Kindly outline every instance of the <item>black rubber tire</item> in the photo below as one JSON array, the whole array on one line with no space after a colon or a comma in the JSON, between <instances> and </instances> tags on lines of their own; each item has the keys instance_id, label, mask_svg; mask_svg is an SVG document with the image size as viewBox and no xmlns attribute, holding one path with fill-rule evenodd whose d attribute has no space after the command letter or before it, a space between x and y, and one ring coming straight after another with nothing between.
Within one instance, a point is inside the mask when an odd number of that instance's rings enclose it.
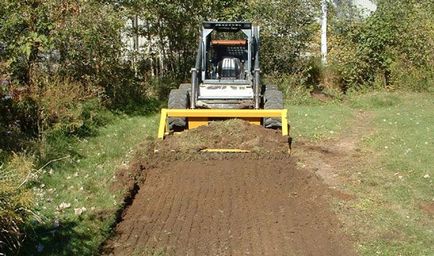
<instances>
[{"instance_id":1,"label":"black rubber tire","mask_svg":"<svg viewBox=\"0 0 434 256\"><path fill-rule=\"evenodd\" d=\"M277 90L273 90L269 89L271 90L266 90L264 93L264 109L282 109L284 108L283 99L283 93ZM280 129L281 129L282 125L281 120L276 118L264 118L263 120L263 124L265 128Z\"/></svg>"},{"instance_id":2,"label":"black rubber tire","mask_svg":"<svg viewBox=\"0 0 434 256\"><path fill-rule=\"evenodd\" d=\"M169 94L168 107L170 109L187 109L188 107L188 91L186 90L176 89L172 89ZM186 118L177 118L169 117L168 120L169 129L174 131L178 131L183 130L187 127L187 122Z\"/></svg>"},{"instance_id":3,"label":"black rubber tire","mask_svg":"<svg viewBox=\"0 0 434 256\"><path fill-rule=\"evenodd\" d=\"M266 92L264 91L271 90L279 90L277 86L273 84L263 84L262 87L262 91L261 91L263 95Z\"/></svg>"},{"instance_id":4,"label":"black rubber tire","mask_svg":"<svg viewBox=\"0 0 434 256\"><path fill-rule=\"evenodd\" d=\"M180 84L179 88L180 90L184 90L191 91L191 84L189 83L184 83Z\"/></svg>"},{"instance_id":5,"label":"black rubber tire","mask_svg":"<svg viewBox=\"0 0 434 256\"><path fill-rule=\"evenodd\" d=\"M279 90L277 85L271 84L269 84L265 86L265 90L267 91L272 90L277 90L278 91Z\"/></svg>"},{"instance_id":6,"label":"black rubber tire","mask_svg":"<svg viewBox=\"0 0 434 256\"><path fill-rule=\"evenodd\" d=\"M182 83L181 85L180 83L179 89L182 90L187 91L188 97L188 104L187 108L190 108L190 101L192 85L189 83Z\"/></svg>"}]
</instances>

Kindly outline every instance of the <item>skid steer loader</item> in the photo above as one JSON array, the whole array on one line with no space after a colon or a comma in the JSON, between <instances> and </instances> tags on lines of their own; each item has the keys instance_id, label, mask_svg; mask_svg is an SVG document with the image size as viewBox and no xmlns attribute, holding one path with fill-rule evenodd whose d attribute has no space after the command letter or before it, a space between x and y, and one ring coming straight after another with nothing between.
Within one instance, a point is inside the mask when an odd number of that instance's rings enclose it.
<instances>
[{"instance_id":1,"label":"skid steer loader","mask_svg":"<svg viewBox=\"0 0 434 256\"><path fill-rule=\"evenodd\" d=\"M288 135L287 112L283 105L283 96L276 86L261 84L260 75L259 52L260 41L258 27L249 22L203 22L198 48L195 67L191 69L191 83L181 84L179 88L170 91L168 103L168 109L162 109L158 137L163 138L169 132L195 128L202 125L207 125L209 121L230 118L237 118L244 119L254 124L262 125L267 128L281 129L283 135Z\"/></svg>"}]
</instances>

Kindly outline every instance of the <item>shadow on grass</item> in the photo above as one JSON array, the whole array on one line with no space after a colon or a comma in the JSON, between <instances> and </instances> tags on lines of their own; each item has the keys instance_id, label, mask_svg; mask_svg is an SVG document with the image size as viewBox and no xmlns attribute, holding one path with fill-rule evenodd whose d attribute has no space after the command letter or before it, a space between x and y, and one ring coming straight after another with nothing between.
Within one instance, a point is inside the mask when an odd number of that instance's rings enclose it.
<instances>
[{"instance_id":1,"label":"shadow on grass","mask_svg":"<svg viewBox=\"0 0 434 256\"><path fill-rule=\"evenodd\" d=\"M92 232L86 232L78 228L80 224L80 221L63 221L56 227L53 223L37 225L35 226L27 227L27 236L19 255L88 255L93 254L88 241L92 240Z\"/></svg>"},{"instance_id":2,"label":"shadow on grass","mask_svg":"<svg viewBox=\"0 0 434 256\"><path fill-rule=\"evenodd\" d=\"M134 101L128 101L112 105L109 109L114 112L118 114L124 114L130 116L148 116L154 114L160 110L160 108L166 104L166 99L160 99L153 97L149 97L144 100Z\"/></svg>"}]
</instances>

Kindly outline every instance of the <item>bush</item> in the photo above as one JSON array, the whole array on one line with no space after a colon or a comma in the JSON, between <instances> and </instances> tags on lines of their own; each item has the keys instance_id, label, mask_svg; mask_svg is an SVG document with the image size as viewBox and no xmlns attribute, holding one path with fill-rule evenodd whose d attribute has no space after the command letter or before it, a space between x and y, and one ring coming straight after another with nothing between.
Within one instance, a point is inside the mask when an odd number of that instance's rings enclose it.
<instances>
[{"instance_id":1,"label":"bush","mask_svg":"<svg viewBox=\"0 0 434 256\"><path fill-rule=\"evenodd\" d=\"M73 134L80 128L83 126L82 111L83 113L83 101L94 98L97 93L92 87L84 86L83 84L59 78L50 79L46 78L41 78L38 84L34 85L32 89L31 95L38 107L38 112L39 132L43 133L48 130L61 130Z\"/></svg>"},{"instance_id":2,"label":"bush","mask_svg":"<svg viewBox=\"0 0 434 256\"><path fill-rule=\"evenodd\" d=\"M290 75L278 75L268 76L264 78L264 84L271 84L275 85L284 93L286 100L292 104L302 104L310 101L310 94L311 86L307 84L307 80L305 75L301 73Z\"/></svg>"},{"instance_id":3,"label":"bush","mask_svg":"<svg viewBox=\"0 0 434 256\"><path fill-rule=\"evenodd\" d=\"M410 65L404 61L400 60L395 61L397 62L392 63L391 68L391 84L394 89L400 89L420 92L424 91L428 91L434 87L434 63L425 67L418 67Z\"/></svg>"},{"instance_id":4,"label":"bush","mask_svg":"<svg viewBox=\"0 0 434 256\"><path fill-rule=\"evenodd\" d=\"M37 106L33 100L27 96L27 91L22 94L13 93L13 89L11 93L7 92L12 97L0 99L0 149L7 151L20 151L32 144L31 139L38 135L38 131Z\"/></svg>"},{"instance_id":5,"label":"bush","mask_svg":"<svg viewBox=\"0 0 434 256\"><path fill-rule=\"evenodd\" d=\"M20 228L33 213L32 210L34 200L32 191L27 186L28 182L34 179L33 162L30 158L20 155L14 154L6 166L4 164L0 165L0 252L13 254L17 252L21 244L23 236Z\"/></svg>"},{"instance_id":6,"label":"bush","mask_svg":"<svg viewBox=\"0 0 434 256\"><path fill-rule=\"evenodd\" d=\"M0 141L1 157L7 157L11 152L28 151L35 153L42 157L41 161L69 153L67 144L76 137L92 136L96 134L98 127L108 124L116 116L104 106L101 95L102 91L96 86L60 78L56 76L50 77L39 75L36 83L29 86L10 85L9 91L12 97L2 101L0 105L0 133L2 137Z\"/></svg>"},{"instance_id":7,"label":"bush","mask_svg":"<svg viewBox=\"0 0 434 256\"><path fill-rule=\"evenodd\" d=\"M334 78L327 74L328 70L320 67L314 60L312 60L309 68L307 68L302 72L291 74L267 76L264 79L264 83L277 85L280 90L284 93L287 102L292 105L317 105L322 103L320 102L341 100L343 95L339 88L335 88L332 86L328 86L329 80ZM320 83L321 80L326 82L323 84Z\"/></svg>"},{"instance_id":8,"label":"bush","mask_svg":"<svg viewBox=\"0 0 434 256\"><path fill-rule=\"evenodd\" d=\"M376 88L405 88L419 91L429 89L429 85L432 81L432 68L434 56L433 26L434 22L432 14L432 2L426 1L399 1L385 0L379 2L377 11L371 16L365 19L356 18L332 24L332 34L330 56L330 63L338 76L341 88L345 91L351 88L357 88L369 86Z\"/></svg>"},{"instance_id":9,"label":"bush","mask_svg":"<svg viewBox=\"0 0 434 256\"><path fill-rule=\"evenodd\" d=\"M43 78L39 78L39 83L35 85L30 96L34 101L38 110L38 131L40 135L41 141L38 151L42 159L49 159L61 156L63 154L70 154L69 143L76 137L91 136L96 134L98 127L108 124L115 116L103 106L101 98L97 96L102 93L97 87L90 84L85 85L82 83L56 77L51 79Z\"/></svg>"},{"instance_id":10,"label":"bush","mask_svg":"<svg viewBox=\"0 0 434 256\"><path fill-rule=\"evenodd\" d=\"M261 47L260 58L262 70L269 75L274 72L283 74L296 73L300 71L300 62L301 57L309 48L311 41L317 30L317 26L315 20L318 13L319 1L311 0L302 1L294 0L285 1L252 1L249 7L251 10L251 20L260 26ZM286 10L284 11L276 11L278 10Z\"/></svg>"}]
</instances>

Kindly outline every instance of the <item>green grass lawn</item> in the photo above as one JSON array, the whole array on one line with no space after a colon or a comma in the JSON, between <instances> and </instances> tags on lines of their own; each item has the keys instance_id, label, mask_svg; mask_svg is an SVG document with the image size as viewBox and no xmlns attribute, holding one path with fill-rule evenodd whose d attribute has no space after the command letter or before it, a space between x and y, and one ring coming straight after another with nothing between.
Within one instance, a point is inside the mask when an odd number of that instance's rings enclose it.
<instances>
[{"instance_id":1,"label":"green grass lawn","mask_svg":"<svg viewBox=\"0 0 434 256\"><path fill-rule=\"evenodd\" d=\"M360 252L364 255L434 255L434 219L431 213L424 210L424 205L434 205L434 93L375 93L351 98L351 106L372 112L375 116L373 122L373 133L362 142L363 147L366 151L376 155L371 161L367 161L365 168L361 169L361 180L364 185L351 187L358 197L353 203L355 227L359 227L358 234L360 241Z\"/></svg>"},{"instance_id":2,"label":"green grass lawn","mask_svg":"<svg viewBox=\"0 0 434 256\"><path fill-rule=\"evenodd\" d=\"M36 214L42 219L29 224L26 243L22 255L92 255L96 253L100 244L106 239L109 234L111 226L115 220L115 213L119 207L121 190L116 194L110 192L110 185L115 181L114 172L127 163L130 158L135 146L149 136L156 136L157 128L157 115L148 117L139 116L135 117L119 117L111 124L100 129L97 136L74 141L69 147L75 152L73 157L57 162L46 168L42 176L34 190L38 198Z\"/></svg>"},{"instance_id":3,"label":"green grass lawn","mask_svg":"<svg viewBox=\"0 0 434 256\"><path fill-rule=\"evenodd\" d=\"M356 199L345 202L344 207L340 206L338 211L349 225L349 230L357 241L356 246L361 255L434 255L434 220L432 212L434 205L434 93L411 93L369 92L364 94L357 94L346 96L343 102L288 104L291 135L296 139L305 139L318 142L344 135L351 125L358 111L367 111L372 119L372 131L367 131L359 146L366 155L358 170L360 182L349 183L344 186L355 195ZM431 213L425 209L430 206Z\"/></svg>"},{"instance_id":4,"label":"green grass lawn","mask_svg":"<svg viewBox=\"0 0 434 256\"><path fill-rule=\"evenodd\" d=\"M334 103L323 103L325 104L303 105L288 105L288 117L291 127L290 134L296 140L300 138L316 141L334 137L342 131L354 115L354 110L347 105Z\"/></svg>"}]
</instances>

